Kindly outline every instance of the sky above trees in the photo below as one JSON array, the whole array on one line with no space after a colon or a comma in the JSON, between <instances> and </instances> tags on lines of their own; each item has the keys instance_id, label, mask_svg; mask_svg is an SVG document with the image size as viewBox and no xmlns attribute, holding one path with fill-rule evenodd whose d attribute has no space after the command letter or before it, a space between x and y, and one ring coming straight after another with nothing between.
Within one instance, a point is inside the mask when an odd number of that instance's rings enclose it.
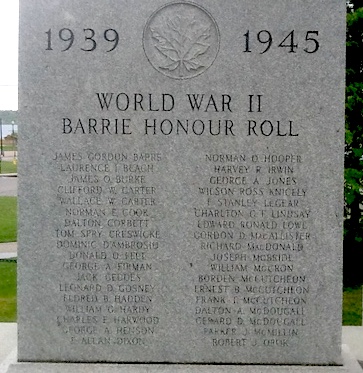
<instances>
[{"instance_id":1,"label":"sky above trees","mask_svg":"<svg viewBox=\"0 0 363 373\"><path fill-rule=\"evenodd\" d=\"M18 106L17 90L18 88L18 28L19 22L18 9L19 5L18 0L0 0L0 110L17 110Z\"/></svg>"}]
</instances>

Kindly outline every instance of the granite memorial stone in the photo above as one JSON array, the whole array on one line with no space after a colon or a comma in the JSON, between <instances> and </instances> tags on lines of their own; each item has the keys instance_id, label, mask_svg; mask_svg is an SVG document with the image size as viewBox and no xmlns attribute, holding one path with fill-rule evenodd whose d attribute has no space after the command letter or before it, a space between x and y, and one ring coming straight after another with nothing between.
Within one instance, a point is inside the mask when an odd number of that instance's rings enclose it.
<instances>
[{"instance_id":1,"label":"granite memorial stone","mask_svg":"<svg viewBox=\"0 0 363 373\"><path fill-rule=\"evenodd\" d=\"M19 168L20 183L19 264L19 362L199 363L341 365L341 304L344 106L345 2L333 0L226 0L164 1L128 0L21 0Z\"/></svg>"}]
</instances>

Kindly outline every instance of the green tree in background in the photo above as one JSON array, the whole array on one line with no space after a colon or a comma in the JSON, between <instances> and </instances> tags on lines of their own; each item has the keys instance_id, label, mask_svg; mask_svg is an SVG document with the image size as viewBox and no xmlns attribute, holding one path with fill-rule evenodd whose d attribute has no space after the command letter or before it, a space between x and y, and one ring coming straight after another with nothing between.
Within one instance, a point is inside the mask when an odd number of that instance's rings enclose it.
<instances>
[{"instance_id":1,"label":"green tree in background","mask_svg":"<svg viewBox=\"0 0 363 373\"><path fill-rule=\"evenodd\" d=\"M351 286L358 285L363 283L363 221L362 217L363 201L363 0L351 1L347 4L347 54L346 87L346 125L345 160L345 214L344 237L344 286Z\"/></svg>"},{"instance_id":2,"label":"green tree in background","mask_svg":"<svg viewBox=\"0 0 363 373\"><path fill-rule=\"evenodd\" d=\"M17 121L17 111L8 111L10 110L2 111L0 109L0 117L2 120L3 124L11 124L11 123L13 120L15 124Z\"/></svg>"}]
</instances>

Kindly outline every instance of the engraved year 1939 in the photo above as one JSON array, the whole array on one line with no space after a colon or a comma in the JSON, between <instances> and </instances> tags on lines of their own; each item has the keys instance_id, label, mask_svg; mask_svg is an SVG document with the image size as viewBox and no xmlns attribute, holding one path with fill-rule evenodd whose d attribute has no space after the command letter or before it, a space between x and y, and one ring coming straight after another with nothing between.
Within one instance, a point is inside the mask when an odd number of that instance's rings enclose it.
<instances>
[{"instance_id":1,"label":"engraved year 1939","mask_svg":"<svg viewBox=\"0 0 363 373\"><path fill-rule=\"evenodd\" d=\"M56 49L59 48L61 52L65 52L77 46L80 49L85 52L93 52L98 48L98 44L102 42L102 48L107 52L111 52L116 49L119 43L119 33L114 29L110 28L105 30L100 33L91 28L86 28L76 31L69 28L63 28L56 32L57 37L54 37L52 28L45 32L47 36L47 51L53 51L54 45ZM104 47L104 43L109 43L109 50Z\"/></svg>"}]
</instances>

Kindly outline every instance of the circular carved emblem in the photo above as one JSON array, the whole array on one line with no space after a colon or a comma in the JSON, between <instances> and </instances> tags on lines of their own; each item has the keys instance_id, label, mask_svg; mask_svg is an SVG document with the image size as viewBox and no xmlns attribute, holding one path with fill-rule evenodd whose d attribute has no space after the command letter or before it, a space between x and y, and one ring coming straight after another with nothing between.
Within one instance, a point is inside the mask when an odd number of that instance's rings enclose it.
<instances>
[{"instance_id":1,"label":"circular carved emblem","mask_svg":"<svg viewBox=\"0 0 363 373\"><path fill-rule=\"evenodd\" d=\"M220 39L218 27L212 16L204 9L198 5L187 2L175 2L164 6L152 14L147 23L144 29L143 42L145 54L151 64L156 70L169 77L176 79L188 79L200 75L212 65L219 51Z\"/></svg>"}]
</instances>

